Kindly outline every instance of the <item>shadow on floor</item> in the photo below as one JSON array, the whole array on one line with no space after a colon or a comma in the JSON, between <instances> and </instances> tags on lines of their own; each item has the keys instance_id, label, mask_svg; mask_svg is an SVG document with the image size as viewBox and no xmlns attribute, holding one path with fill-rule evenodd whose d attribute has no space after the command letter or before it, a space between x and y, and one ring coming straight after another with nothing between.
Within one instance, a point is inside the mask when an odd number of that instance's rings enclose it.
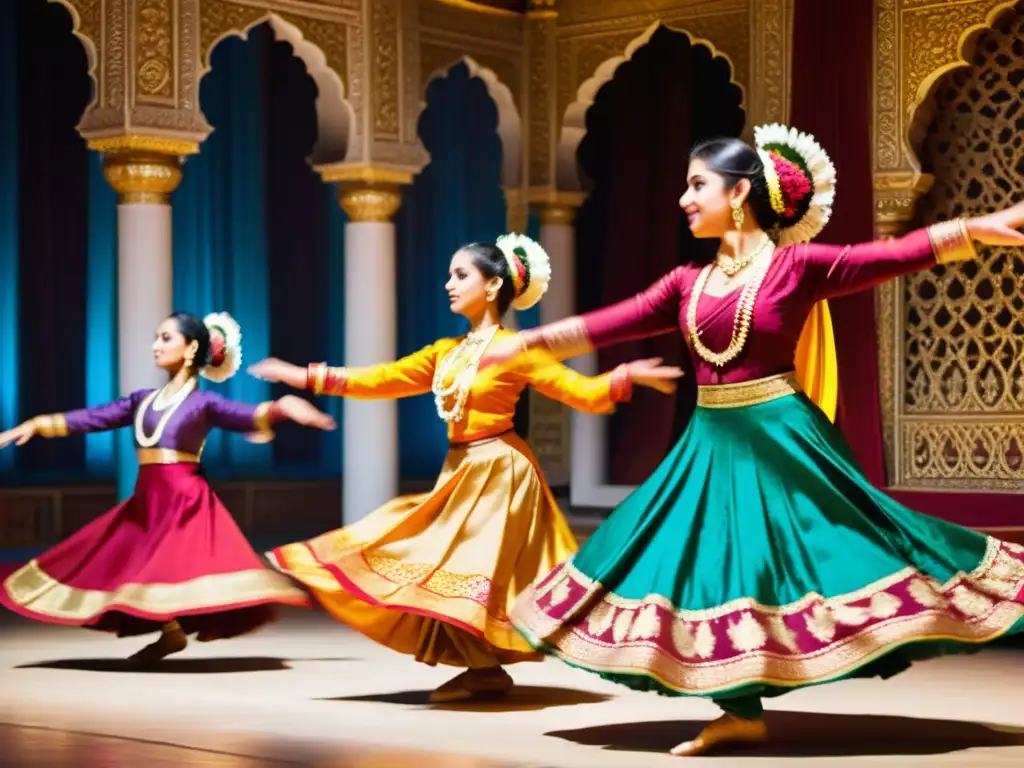
<instances>
[{"instance_id":1,"label":"shadow on floor","mask_svg":"<svg viewBox=\"0 0 1024 768\"><path fill-rule=\"evenodd\" d=\"M874 715L852 715L787 712L770 712L766 715L771 739L770 743L743 749L742 754L759 757L821 757L898 755L911 756L936 755L957 752L973 748L1014 747L1024 746L1024 729L955 721ZM625 723L549 732L545 735L587 746L598 746L610 751L666 752L680 742L694 738L706 723L695 721L661 721Z\"/></svg>"},{"instance_id":2,"label":"shadow on floor","mask_svg":"<svg viewBox=\"0 0 1024 768\"><path fill-rule=\"evenodd\" d=\"M429 704L430 690L400 691L391 693L331 698L325 700L332 701L381 703L405 706L418 706L429 707L434 710L483 713L529 711L536 711L551 708L606 702L610 697L605 695L587 691L541 686L515 686L508 695L500 698L441 704Z\"/></svg>"},{"instance_id":3,"label":"shadow on floor","mask_svg":"<svg viewBox=\"0 0 1024 768\"><path fill-rule=\"evenodd\" d=\"M288 660L271 657L217 657L196 659L180 658L166 659L159 664L150 668L136 668L127 659L105 658L86 658L53 660L20 665L15 669L49 669L117 673L154 674L218 674L290 670Z\"/></svg>"}]
</instances>

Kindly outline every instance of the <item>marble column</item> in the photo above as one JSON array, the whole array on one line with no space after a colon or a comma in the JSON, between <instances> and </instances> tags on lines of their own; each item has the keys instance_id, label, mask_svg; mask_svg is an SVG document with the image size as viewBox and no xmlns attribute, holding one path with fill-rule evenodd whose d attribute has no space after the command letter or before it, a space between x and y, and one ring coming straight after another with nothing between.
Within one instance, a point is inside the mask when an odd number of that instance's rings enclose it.
<instances>
[{"instance_id":1,"label":"marble column","mask_svg":"<svg viewBox=\"0 0 1024 768\"><path fill-rule=\"evenodd\" d=\"M155 329L172 312L172 213L170 197L181 181L182 173L179 157L155 152L125 151L104 154L104 178L118 194L118 355L119 387L122 394L145 388L164 385L165 377L153 363L151 348ZM120 499L130 495L137 469L131 441L119 439L117 455L117 485Z\"/></svg>"},{"instance_id":2,"label":"marble column","mask_svg":"<svg viewBox=\"0 0 1024 768\"><path fill-rule=\"evenodd\" d=\"M402 202L399 184L346 182L338 185L338 201L349 218L345 231L345 366L361 366L394 360L397 356L396 237L393 217ZM343 521L347 526L398 495L399 481L397 402L391 399L368 401L345 399L343 414Z\"/></svg>"}]
</instances>

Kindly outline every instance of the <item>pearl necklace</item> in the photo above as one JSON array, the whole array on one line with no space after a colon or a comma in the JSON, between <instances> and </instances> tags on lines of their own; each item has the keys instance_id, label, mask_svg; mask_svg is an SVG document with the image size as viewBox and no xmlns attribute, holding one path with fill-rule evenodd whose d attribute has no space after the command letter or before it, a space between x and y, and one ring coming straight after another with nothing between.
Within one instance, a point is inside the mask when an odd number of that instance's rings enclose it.
<instances>
[{"instance_id":1,"label":"pearl necklace","mask_svg":"<svg viewBox=\"0 0 1024 768\"><path fill-rule=\"evenodd\" d=\"M465 339L442 360L440 365L436 368L432 383L432 391L435 397L435 406L439 417L446 423L457 423L462 419L470 388L476 375L478 366L486 349L498 331L500 326L495 325L483 331L468 334ZM446 378L455 365L463 360L467 361L453 377L449 384L445 385ZM446 403L449 399L454 400L449 408Z\"/></svg>"},{"instance_id":2,"label":"pearl necklace","mask_svg":"<svg viewBox=\"0 0 1024 768\"><path fill-rule=\"evenodd\" d=\"M170 419L179 407L196 387L196 379L192 376L173 396L167 397L165 393L170 384L149 394L142 402L135 414L135 439L140 447L147 448L157 445L162 438L166 426ZM152 404L154 412L163 412L152 435L146 436L144 430L144 423L145 415Z\"/></svg>"},{"instance_id":3,"label":"pearl necklace","mask_svg":"<svg viewBox=\"0 0 1024 768\"><path fill-rule=\"evenodd\" d=\"M713 352L700 341L697 323L697 307L707 280L714 265L710 264L704 267L699 274L691 291L687 311L687 330L692 345L699 357L717 367L722 368L737 357L744 347L751 327L755 302L762 283L772 262L768 258L762 264L756 267L750 279L743 287L734 318L732 337L726 349L721 352Z\"/></svg>"}]
</instances>

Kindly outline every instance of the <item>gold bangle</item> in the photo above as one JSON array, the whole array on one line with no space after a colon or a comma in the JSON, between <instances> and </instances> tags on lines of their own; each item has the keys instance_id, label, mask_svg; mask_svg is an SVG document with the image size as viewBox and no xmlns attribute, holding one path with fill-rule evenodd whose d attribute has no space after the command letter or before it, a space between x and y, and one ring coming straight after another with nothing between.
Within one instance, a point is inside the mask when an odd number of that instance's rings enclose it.
<instances>
[{"instance_id":1,"label":"gold bangle","mask_svg":"<svg viewBox=\"0 0 1024 768\"><path fill-rule=\"evenodd\" d=\"M978 254L963 218L959 218L928 226L927 232L937 264L944 264L977 259Z\"/></svg>"},{"instance_id":2,"label":"gold bangle","mask_svg":"<svg viewBox=\"0 0 1024 768\"><path fill-rule=\"evenodd\" d=\"M36 417L32 420L36 427L37 434L44 438L62 438L68 436L69 431L66 419L63 414L50 414Z\"/></svg>"}]
</instances>

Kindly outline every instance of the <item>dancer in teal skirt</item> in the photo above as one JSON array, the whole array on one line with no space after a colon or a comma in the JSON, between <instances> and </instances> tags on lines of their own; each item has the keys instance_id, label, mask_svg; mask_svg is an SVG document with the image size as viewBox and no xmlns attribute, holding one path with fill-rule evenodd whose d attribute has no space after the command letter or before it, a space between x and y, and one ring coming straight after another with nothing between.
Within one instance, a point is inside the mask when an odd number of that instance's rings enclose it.
<instances>
[{"instance_id":1,"label":"dancer in teal skirt","mask_svg":"<svg viewBox=\"0 0 1024 768\"><path fill-rule=\"evenodd\" d=\"M713 699L726 713L695 738L672 749L674 755L696 755L721 745L766 740L761 699L801 687L854 677L891 676L918 659L976 650L986 642L1024 629L1024 548L906 509L867 482L839 431L801 389L793 372L795 347L805 320L817 302L871 287L914 271L978 257L973 243L1015 247L1023 244L1024 204L980 217L943 222L894 240L844 247L808 244L830 218L836 171L811 136L775 124L755 130L756 148L732 138L700 145L692 152L687 189L680 202L695 237L721 239L720 252L711 264L678 267L642 294L613 306L509 337L489 349L489 362L504 362L527 348L541 347L562 358L611 344L679 328L688 341L698 382L698 407L684 435L651 477L620 505L575 556L522 593L510 618L532 645L571 664L635 689Z\"/></svg>"}]
</instances>

